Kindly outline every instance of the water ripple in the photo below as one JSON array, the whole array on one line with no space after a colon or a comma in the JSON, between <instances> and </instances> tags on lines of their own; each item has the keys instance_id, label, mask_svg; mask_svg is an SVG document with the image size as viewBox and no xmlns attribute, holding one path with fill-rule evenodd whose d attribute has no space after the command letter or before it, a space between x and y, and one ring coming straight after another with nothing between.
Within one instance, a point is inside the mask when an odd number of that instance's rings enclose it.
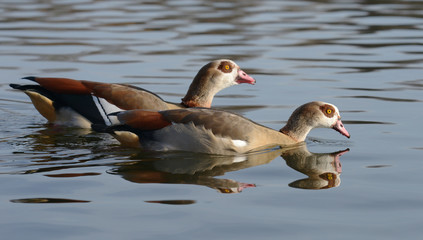
<instances>
[{"instance_id":1,"label":"water ripple","mask_svg":"<svg viewBox=\"0 0 423 240\"><path fill-rule=\"evenodd\" d=\"M212 238L225 235L235 239L256 238L264 232L272 239L294 235L301 239L324 238L329 230L325 222L313 221L328 215L328 207L318 208L324 203L331 202L331 209L343 209L342 221L331 221L330 230L337 236L371 239L383 237L417 239L421 236L418 219L421 214L419 186L419 167L422 152L421 137L414 127L421 125L422 113L423 67L423 5L421 1L334 1L312 0L281 1L257 0L233 1L208 1L204 0L162 1L29 0L15 1L0 1L0 93L0 175L6 184L1 185L2 197L11 201L0 208L8 223L0 226L3 239L13 239L20 233L23 238L75 238L76 234L98 238L135 238L129 234L140 226L155 226L142 232L146 237L162 239L165 233L178 239L177 233L201 229ZM319 100L335 103L341 111L344 123L351 126L352 139L340 139L324 135L326 130L317 130L306 140L307 146L323 151L327 148L351 148L351 153L346 153L341 185L339 171L331 171L341 163L333 160L333 154L307 154L307 162L291 158L282 169L272 159L281 160L280 153L249 159L245 156L234 159L217 159L189 153L149 153L120 147L111 136L49 126L28 101L27 96L9 88L8 83L24 84L22 77L31 75L60 77L132 84L158 93L168 101L179 102L199 69L207 62L222 58L232 58L250 75L258 80L255 86L238 85L219 92L213 102L215 107L236 112L270 127L280 128L295 108L308 101ZM294 192L289 184L307 170L310 178L294 182L300 186L316 189L338 187L342 190L317 194L313 192ZM224 209L225 222L240 222L241 230L220 223L208 232L210 222L197 221L193 225L192 219L222 219L222 211L207 211L204 202L212 209ZM40 205L36 207L14 207L12 203L72 204L71 208ZM246 209L255 209L259 219L279 219L273 223L254 220ZM246 188L245 195L234 197L215 197L214 193L239 193ZM119 231L111 233L110 226L119 226ZM385 214L399 217L381 219ZM368 214L368 209L384 214ZM407 219L407 223L399 223L396 219ZM306 167L310 169L290 168L286 166ZM289 229L279 227L289 222ZM335 193L340 201L332 201Z\"/></svg>"}]
</instances>

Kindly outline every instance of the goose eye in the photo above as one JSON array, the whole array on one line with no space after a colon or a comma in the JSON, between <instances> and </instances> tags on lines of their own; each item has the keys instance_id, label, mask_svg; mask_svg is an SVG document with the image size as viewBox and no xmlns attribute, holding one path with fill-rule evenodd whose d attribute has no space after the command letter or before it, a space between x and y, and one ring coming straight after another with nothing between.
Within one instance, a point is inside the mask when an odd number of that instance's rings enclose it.
<instances>
[{"instance_id":1,"label":"goose eye","mask_svg":"<svg viewBox=\"0 0 423 240\"><path fill-rule=\"evenodd\" d=\"M220 189L221 193L233 193L233 191L229 189Z\"/></svg>"},{"instance_id":2,"label":"goose eye","mask_svg":"<svg viewBox=\"0 0 423 240\"><path fill-rule=\"evenodd\" d=\"M332 106L328 105L324 105L320 107L321 110L323 114L327 117L332 118L335 113L335 109Z\"/></svg>"},{"instance_id":3,"label":"goose eye","mask_svg":"<svg viewBox=\"0 0 423 240\"><path fill-rule=\"evenodd\" d=\"M230 73L232 71L233 67L229 62L225 61L221 63L218 67L218 69L225 73Z\"/></svg>"}]
</instances>

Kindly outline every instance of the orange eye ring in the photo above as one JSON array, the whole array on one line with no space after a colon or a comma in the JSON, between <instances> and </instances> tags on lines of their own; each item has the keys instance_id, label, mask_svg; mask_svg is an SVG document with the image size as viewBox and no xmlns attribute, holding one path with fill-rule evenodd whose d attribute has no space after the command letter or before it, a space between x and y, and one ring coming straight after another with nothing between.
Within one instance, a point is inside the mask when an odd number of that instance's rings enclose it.
<instances>
[{"instance_id":1,"label":"orange eye ring","mask_svg":"<svg viewBox=\"0 0 423 240\"><path fill-rule=\"evenodd\" d=\"M228 69L229 71L230 67L229 65L225 65L224 67L227 71Z\"/></svg>"},{"instance_id":2,"label":"orange eye ring","mask_svg":"<svg viewBox=\"0 0 423 240\"><path fill-rule=\"evenodd\" d=\"M331 114L332 112L332 110L331 109L327 109L326 112L327 114Z\"/></svg>"}]
</instances>

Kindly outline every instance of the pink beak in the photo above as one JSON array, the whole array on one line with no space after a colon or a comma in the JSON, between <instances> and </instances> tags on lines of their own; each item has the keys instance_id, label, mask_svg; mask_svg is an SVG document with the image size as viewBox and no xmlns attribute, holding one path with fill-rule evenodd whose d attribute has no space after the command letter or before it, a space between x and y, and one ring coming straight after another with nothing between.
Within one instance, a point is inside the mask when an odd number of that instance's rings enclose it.
<instances>
[{"instance_id":1,"label":"pink beak","mask_svg":"<svg viewBox=\"0 0 423 240\"><path fill-rule=\"evenodd\" d=\"M238 71L238 75L236 79L236 82L239 84L244 83L248 83L254 85L256 82L256 80L244 72L243 70L239 69Z\"/></svg>"},{"instance_id":2,"label":"pink beak","mask_svg":"<svg viewBox=\"0 0 423 240\"><path fill-rule=\"evenodd\" d=\"M348 138L350 138L350 134L348 132L345 128L341 120L337 120L337 121L332 127L332 128Z\"/></svg>"}]
</instances>

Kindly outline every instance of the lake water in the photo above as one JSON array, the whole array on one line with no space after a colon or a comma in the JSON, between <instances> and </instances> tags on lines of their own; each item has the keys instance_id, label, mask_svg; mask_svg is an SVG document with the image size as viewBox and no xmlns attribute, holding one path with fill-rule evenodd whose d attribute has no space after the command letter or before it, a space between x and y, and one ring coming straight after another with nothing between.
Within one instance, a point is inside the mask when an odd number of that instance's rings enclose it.
<instances>
[{"instance_id":1,"label":"lake water","mask_svg":"<svg viewBox=\"0 0 423 240\"><path fill-rule=\"evenodd\" d=\"M423 102L423 1L326 1L322 0L268 1L264 0L228 1L185 0L177 1L128 1L10 0L0 2L0 204L0 233L3 239L300 239L419 239L423 234L423 140L422 136ZM231 58L258 81L255 86L245 84L223 90L214 98L214 107L235 111L266 126L279 129L294 109L305 102L319 100L336 104L339 108L345 125L352 136L349 140L334 131L326 129L313 129L302 149L276 150L234 159L188 153L147 153L120 147L111 136L82 130L49 126L33 107L27 96L10 88L8 83L26 83L21 78L27 76L62 77L107 82L128 83L154 91L169 101L179 102L199 68L206 63L219 58Z\"/></svg>"}]
</instances>

